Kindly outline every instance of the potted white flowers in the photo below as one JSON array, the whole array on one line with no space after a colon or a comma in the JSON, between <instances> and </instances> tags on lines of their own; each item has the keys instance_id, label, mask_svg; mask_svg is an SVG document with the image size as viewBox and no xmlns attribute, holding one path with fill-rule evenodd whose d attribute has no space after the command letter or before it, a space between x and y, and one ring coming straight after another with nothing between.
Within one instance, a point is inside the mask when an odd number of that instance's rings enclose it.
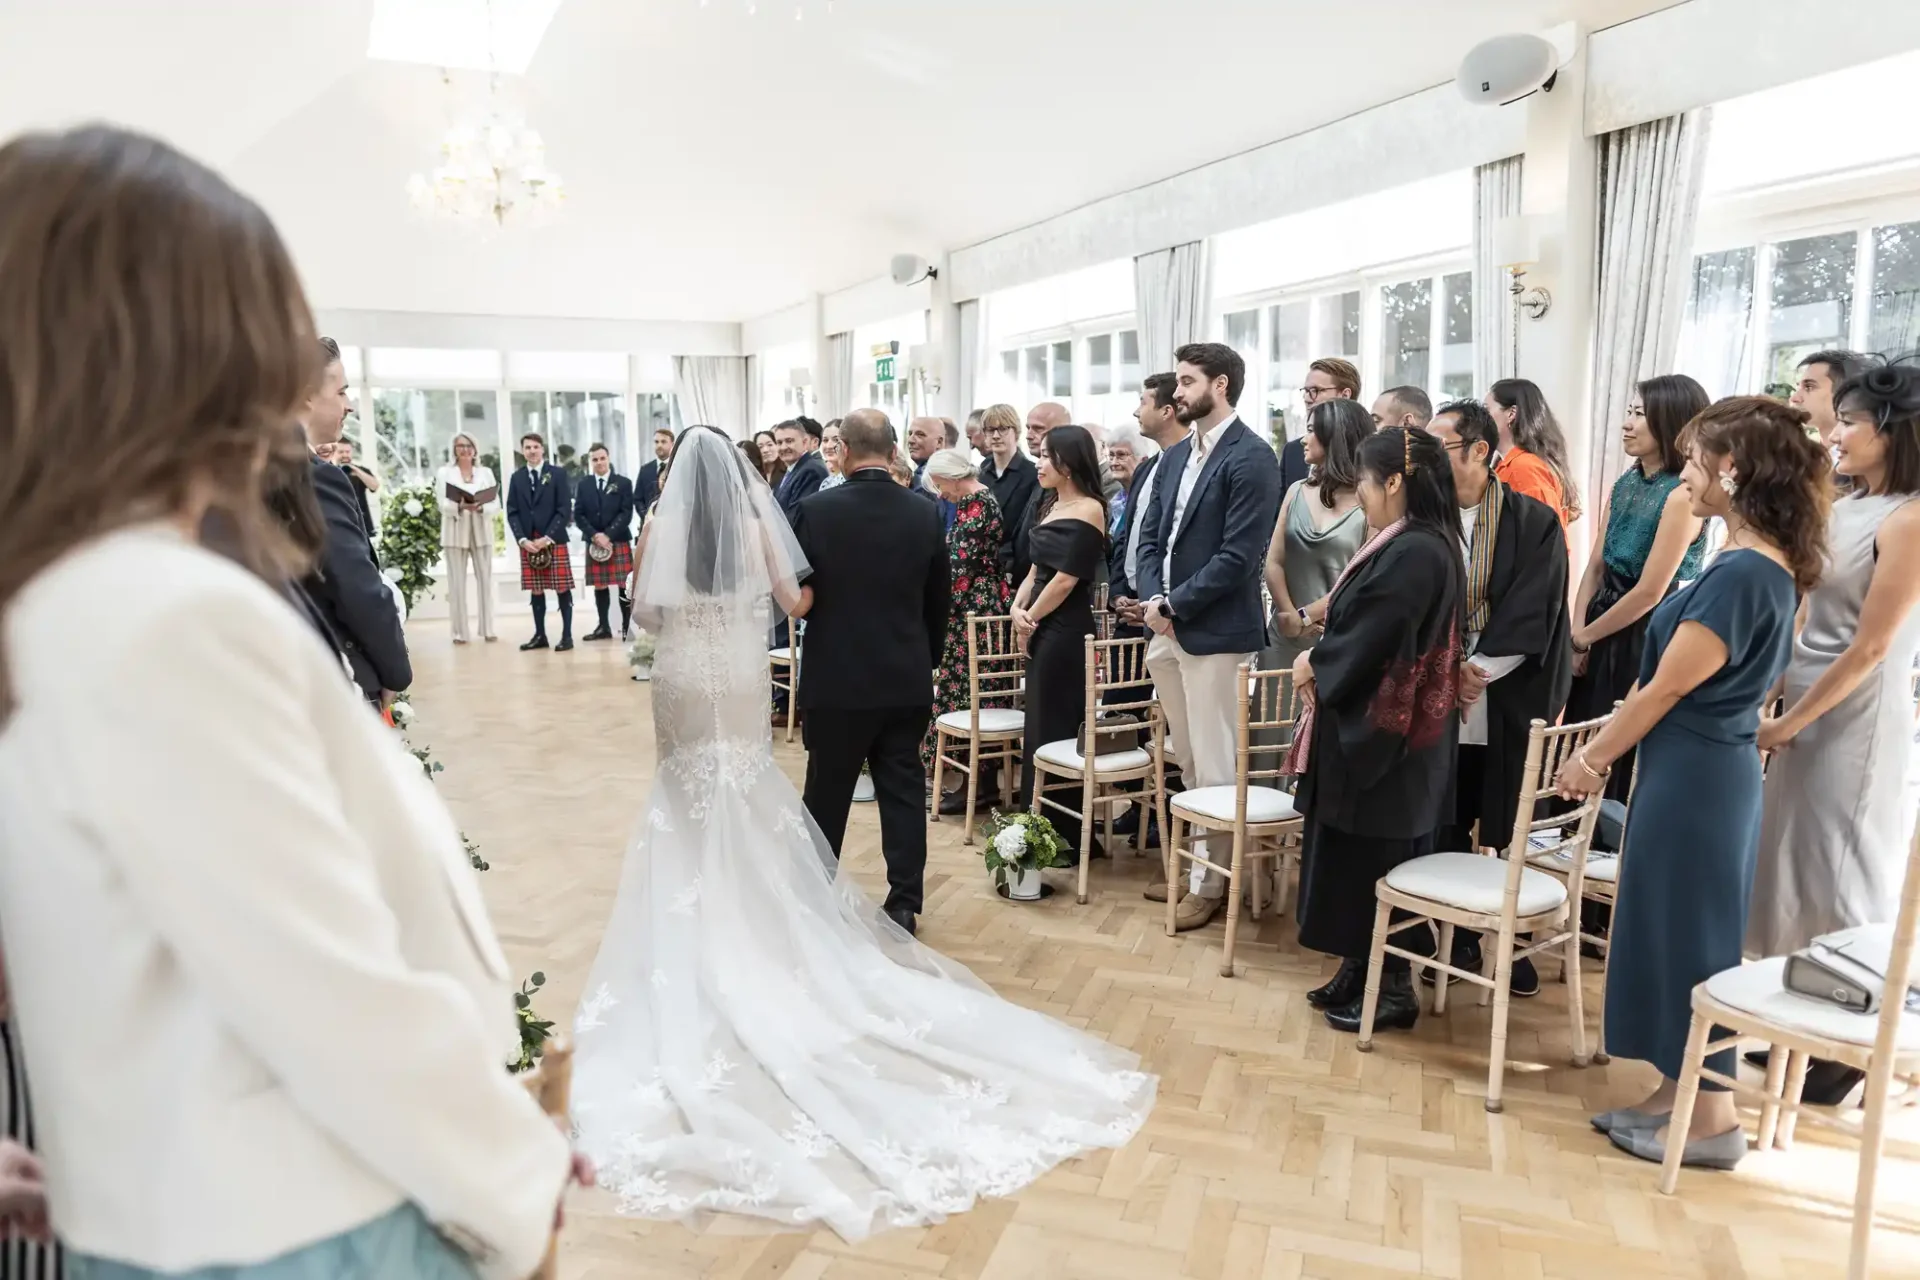
<instances>
[{"instance_id":1,"label":"potted white flowers","mask_svg":"<svg viewBox=\"0 0 1920 1280\"><path fill-rule=\"evenodd\" d=\"M995 811L987 824L984 859L987 869L997 885L1004 889L1011 900L1037 901L1043 893L1041 870L1059 865L1063 842L1047 817L1027 812L1004 814Z\"/></svg>"}]
</instances>

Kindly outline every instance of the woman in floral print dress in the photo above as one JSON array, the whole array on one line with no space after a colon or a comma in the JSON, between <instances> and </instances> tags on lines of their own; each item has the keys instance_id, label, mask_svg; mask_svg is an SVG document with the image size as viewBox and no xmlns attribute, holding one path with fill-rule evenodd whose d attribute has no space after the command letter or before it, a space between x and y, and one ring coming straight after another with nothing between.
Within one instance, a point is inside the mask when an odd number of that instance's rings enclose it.
<instances>
[{"instance_id":1,"label":"woman in floral print dress","mask_svg":"<svg viewBox=\"0 0 1920 1280\"><path fill-rule=\"evenodd\" d=\"M935 673L933 717L968 708L970 695L967 614L1002 616L1008 613L1009 589L996 560L1003 536L1002 516L991 492L979 481L970 460L959 450L939 450L928 460L925 470L928 485L956 508L949 534L951 608L940 664ZM922 748L923 762L931 768L936 737L931 725ZM964 785L964 774L953 774Z\"/></svg>"}]
</instances>

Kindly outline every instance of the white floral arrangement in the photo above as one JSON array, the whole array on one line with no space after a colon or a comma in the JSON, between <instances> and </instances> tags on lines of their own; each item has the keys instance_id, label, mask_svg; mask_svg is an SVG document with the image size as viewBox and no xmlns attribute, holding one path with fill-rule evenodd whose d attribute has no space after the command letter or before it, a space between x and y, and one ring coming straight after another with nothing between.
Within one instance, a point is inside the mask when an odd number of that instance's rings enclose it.
<instances>
[{"instance_id":1,"label":"white floral arrangement","mask_svg":"<svg viewBox=\"0 0 1920 1280\"><path fill-rule=\"evenodd\" d=\"M646 630L637 630L628 648L629 665L635 668L650 668L653 664L657 649L657 642L654 636Z\"/></svg>"},{"instance_id":2,"label":"white floral arrangement","mask_svg":"<svg viewBox=\"0 0 1920 1280\"><path fill-rule=\"evenodd\" d=\"M1002 813L994 811L985 829L985 865L998 886L1007 887L1009 872L1026 872L1059 866L1065 845L1057 831L1045 816L1028 812Z\"/></svg>"}]
</instances>

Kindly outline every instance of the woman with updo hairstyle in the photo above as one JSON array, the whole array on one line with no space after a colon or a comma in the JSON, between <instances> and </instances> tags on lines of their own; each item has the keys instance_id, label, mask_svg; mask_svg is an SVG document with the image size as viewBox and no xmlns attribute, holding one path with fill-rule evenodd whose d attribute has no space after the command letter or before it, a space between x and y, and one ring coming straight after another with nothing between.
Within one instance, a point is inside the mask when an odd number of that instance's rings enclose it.
<instances>
[{"instance_id":1,"label":"woman with updo hairstyle","mask_svg":"<svg viewBox=\"0 0 1920 1280\"><path fill-rule=\"evenodd\" d=\"M1437 830L1451 813L1459 725L1458 692L1465 582L1460 520L1452 469L1441 442L1422 429L1389 428L1369 435L1358 448L1355 490L1367 524L1377 531L1344 567L1327 595L1324 636L1294 660L1294 682L1308 703L1295 730L1285 769L1301 777L1295 803L1305 817L1298 920L1301 945L1341 959L1337 974L1306 997L1338 1031L1359 1030L1374 917L1376 881L1405 861L1433 852ZM1376 1012L1375 1029L1411 1028L1419 1015L1406 958L1388 955Z\"/></svg>"},{"instance_id":2,"label":"woman with updo hairstyle","mask_svg":"<svg viewBox=\"0 0 1920 1280\"><path fill-rule=\"evenodd\" d=\"M934 717L966 709L970 704L970 656L967 615L990 617L1007 615L1010 590L999 570L997 556L1004 535L1001 512L992 494L981 481L969 456L957 449L939 449L927 460L923 482L927 489L954 506L955 515L948 532L950 609L940 662L934 673ZM949 776L958 784L948 795L934 798L944 814L957 815L965 811L966 775L954 770ZM923 762L931 769L936 735L931 724L922 749ZM990 799L996 792L982 779L976 794Z\"/></svg>"},{"instance_id":3,"label":"woman with updo hairstyle","mask_svg":"<svg viewBox=\"0 0 1920 1280\"><path fill-rule=\"evenodd\" d=\"M1592 1123L1629 1154L1659 1163L1691 1023L1691 992L1699 982L1740 964L1761 825L1763 765L1756 744L1763 703L1788 664L1797 599L1820 584L1833 489L1826 449L1807 433L1807 413L1762 396L1722 399L1693 418L1682 438L1688 459L1683 475L1697 518L1721 517L1728 531L1723 548L1695 582L1668 597L1651 615L1637 685L1607 726L1560 768L1559 794L1576 799L1603 789L1610 766L1637 745L1639 770L1627 823L1620 888L1612 923L1605 1017L1610 1054L1649 1061L1663 1077L1651 1094L1631 1106L1597 1115ZM1682 1158L1690 1166L1731 1169L1747 1149L1730 1093L1703 1078ZM1707 1069L1730 1076L1735 1067L1728 1049L1707 1058Z\"/></svg>"},{"instance_id":4,"label":"woman with updo hairstyle","mask_svg":"<svg viewBox=\"0 0 1920 1280\"><path fill-rule=\"evenodd\" d=\"M1746 940L1748 951L1764 956L1786 955L1825 933L1865 924L1890 924L1897 914L1915 805L1907 764L1914 721L1912 674L1920 632L1920 373L1912 356L1844 381L1835 394L1837 422L1829 437L1837 472L1852 488L1834 504L1829 529L1829 563L1820 583L1809 595L1784 684L1785 711L1760 725L1759 746L1774 753L1766 775L1764 819ZM1820 1105L1838 1105L1861 1079L1859 1070L1817 1060L1808 1073L1803 1098Z\"/></svg>"}]
</instances>

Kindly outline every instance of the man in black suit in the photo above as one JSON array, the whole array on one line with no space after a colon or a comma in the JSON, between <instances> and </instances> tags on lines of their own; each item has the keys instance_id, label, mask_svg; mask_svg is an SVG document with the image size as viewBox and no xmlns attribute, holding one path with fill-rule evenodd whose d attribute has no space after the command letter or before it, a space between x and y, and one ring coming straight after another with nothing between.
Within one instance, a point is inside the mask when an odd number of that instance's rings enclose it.
<instances>
[{"instance_id":1,"label":"man in black suit","mask_svg":"<svg viewBox=\"0 0 1920 1280\"><path fill-rule=\"evenodd\" d=\"M893 428L881 411L862 408L842 420L844 484L801 502L793 518L796 538L810 565L812 593L799 687L809 755L803 800L836 855L841 850L854 788L865 763L876 791L888 878L887 914L911 934L921 907L927 853L925 771L919 753L931 716L933 670L940 657L950 605L947 543L938 511L892 480Z\"/></svg>"},{"instance_id":2,"label":"man in black suit","mask_svg":"<svg viewBox=\"0 0 1920 1280\"><path fill-rule=\"evenodd\" d=\"M659 428L652 435L653 459L639 469L633 481L634 513L643 526L647 514L658 499L660 490L660 480L672 452L675 438L668 428Z\"/></svg>"},{"instance_id":3,"label":"man in black suit","mask_svg":"<svg viewBox=\"0 0 1920 1280\"><path fill-rule=\"evenodd\" d=\"M1358 368L1347 360L1335 356L1314 360L1310 366L1301 392L1307 412L1323 399L1334 398L1357 399L1362 391ZM1304 435L1289 442L1282 451L1280 461L1282 494L1295 483L1308 477L1310 469L1305 457Z\"/></svg>"},{"instance_id":4,"label":"man in black suit","mask_svg":"<svg viewBox=\"0 0 1920 1280\"><path fill-rule=\"evenodd\" d=\"M777 425L774 432L779 456L788 468L776 491L776 500L792 521L800 502L818 491L828 476L828 467L819 452L822 433L820 423L803 416Z\"/></svg>"},{"instance_id":5,"label":"man in black suit","mask_svg":"<svg viewBox=\"0 0 1920 1280\"><path fill-rule=\"evenodd\" d=\"M508 488L507 521L520 549L522 589L530 593L536 634L520 647L523 651L548 648L545 593L552 590L556 595L562 620L563 636L554 653L572 650L572 578L567 529L571 518L571 488L565 470L545 461L544 440L538 433L527 433L519 443L527 465L513 475Z\"/></svg>"},{"instance_id":6,"label":"man in black suit","mask_svg":"<svg viewBox=\"0 0 1920 1280\"><path fill-rule=\"evenodd\" d=\"M1146 626L1153 632L1146 660L1188 788L1232 786L1236 776L1236 688L1241 664L1251 660L1266 643L1267 631L1261 588L1266 553L1281 502L1279 466L1269 442L1238 419L1234 407L1245 383L1244 361L1230 346L1201 342L1178 349L1174 397L1179 416L1194 432L1162 456L1152 497L1142 512L1135 578ZM1219 873L1196 865L1189 894L1178 898L1174 924L1181 931L1203 927L1219 909L1226 885ZM1228 854L1218 839L1209 839L1210 861L1224 865Z\"/></svg>"},{"instance_id":7,"label":"man in black suit","mask_svg":"<svg viewBox=\"0 0 1920 1280\"><path fill-rule=\"evenodd\" d=\"M344 470L317 455L310 462L315 495L326 526L325 544L315 569L300 585L332 633L325 637L344 654L357 683L370 701L378 704L410 686L412 674L402 621L392 592L374 560L354 486ZM302 421L310 447L317 449L338 443L348 408L345 377L338 347L329 337L321 340L325 366L319 390L307 405Z\"/></svg>"},{"instance_id":8,"label":"man in black suit","mask_svg":"<svg viewBox=\"0 0 1920 1280\"><path fill-rule=\"evenodd\" d=\"M1427 428L1434 415L1431 399L1423 389L1416 386L1406 385L1387 390L1378 397L1372 406L1371 415L1376 429L1403 428Z\"/></svg>"},{"instance_id":9,"label":"man in black suit","mask_svg":"<svg viewBox=\"0 0 1920 1280\"><path fill-rule=\"evenodd\" d=\"M610 593L619 591L623 640L630 630L632 604L625 585L633 570L632 529L635 498L632 483L612 470L609 451L603 443L594 443L589 450L589 473L581 478L575 489L574 520L582 535L587 555L586 578L594 593L598 620L596 628L583 637L584 641L603 641L613 638L609 621Z\"/></svg>"}]
</instances>

